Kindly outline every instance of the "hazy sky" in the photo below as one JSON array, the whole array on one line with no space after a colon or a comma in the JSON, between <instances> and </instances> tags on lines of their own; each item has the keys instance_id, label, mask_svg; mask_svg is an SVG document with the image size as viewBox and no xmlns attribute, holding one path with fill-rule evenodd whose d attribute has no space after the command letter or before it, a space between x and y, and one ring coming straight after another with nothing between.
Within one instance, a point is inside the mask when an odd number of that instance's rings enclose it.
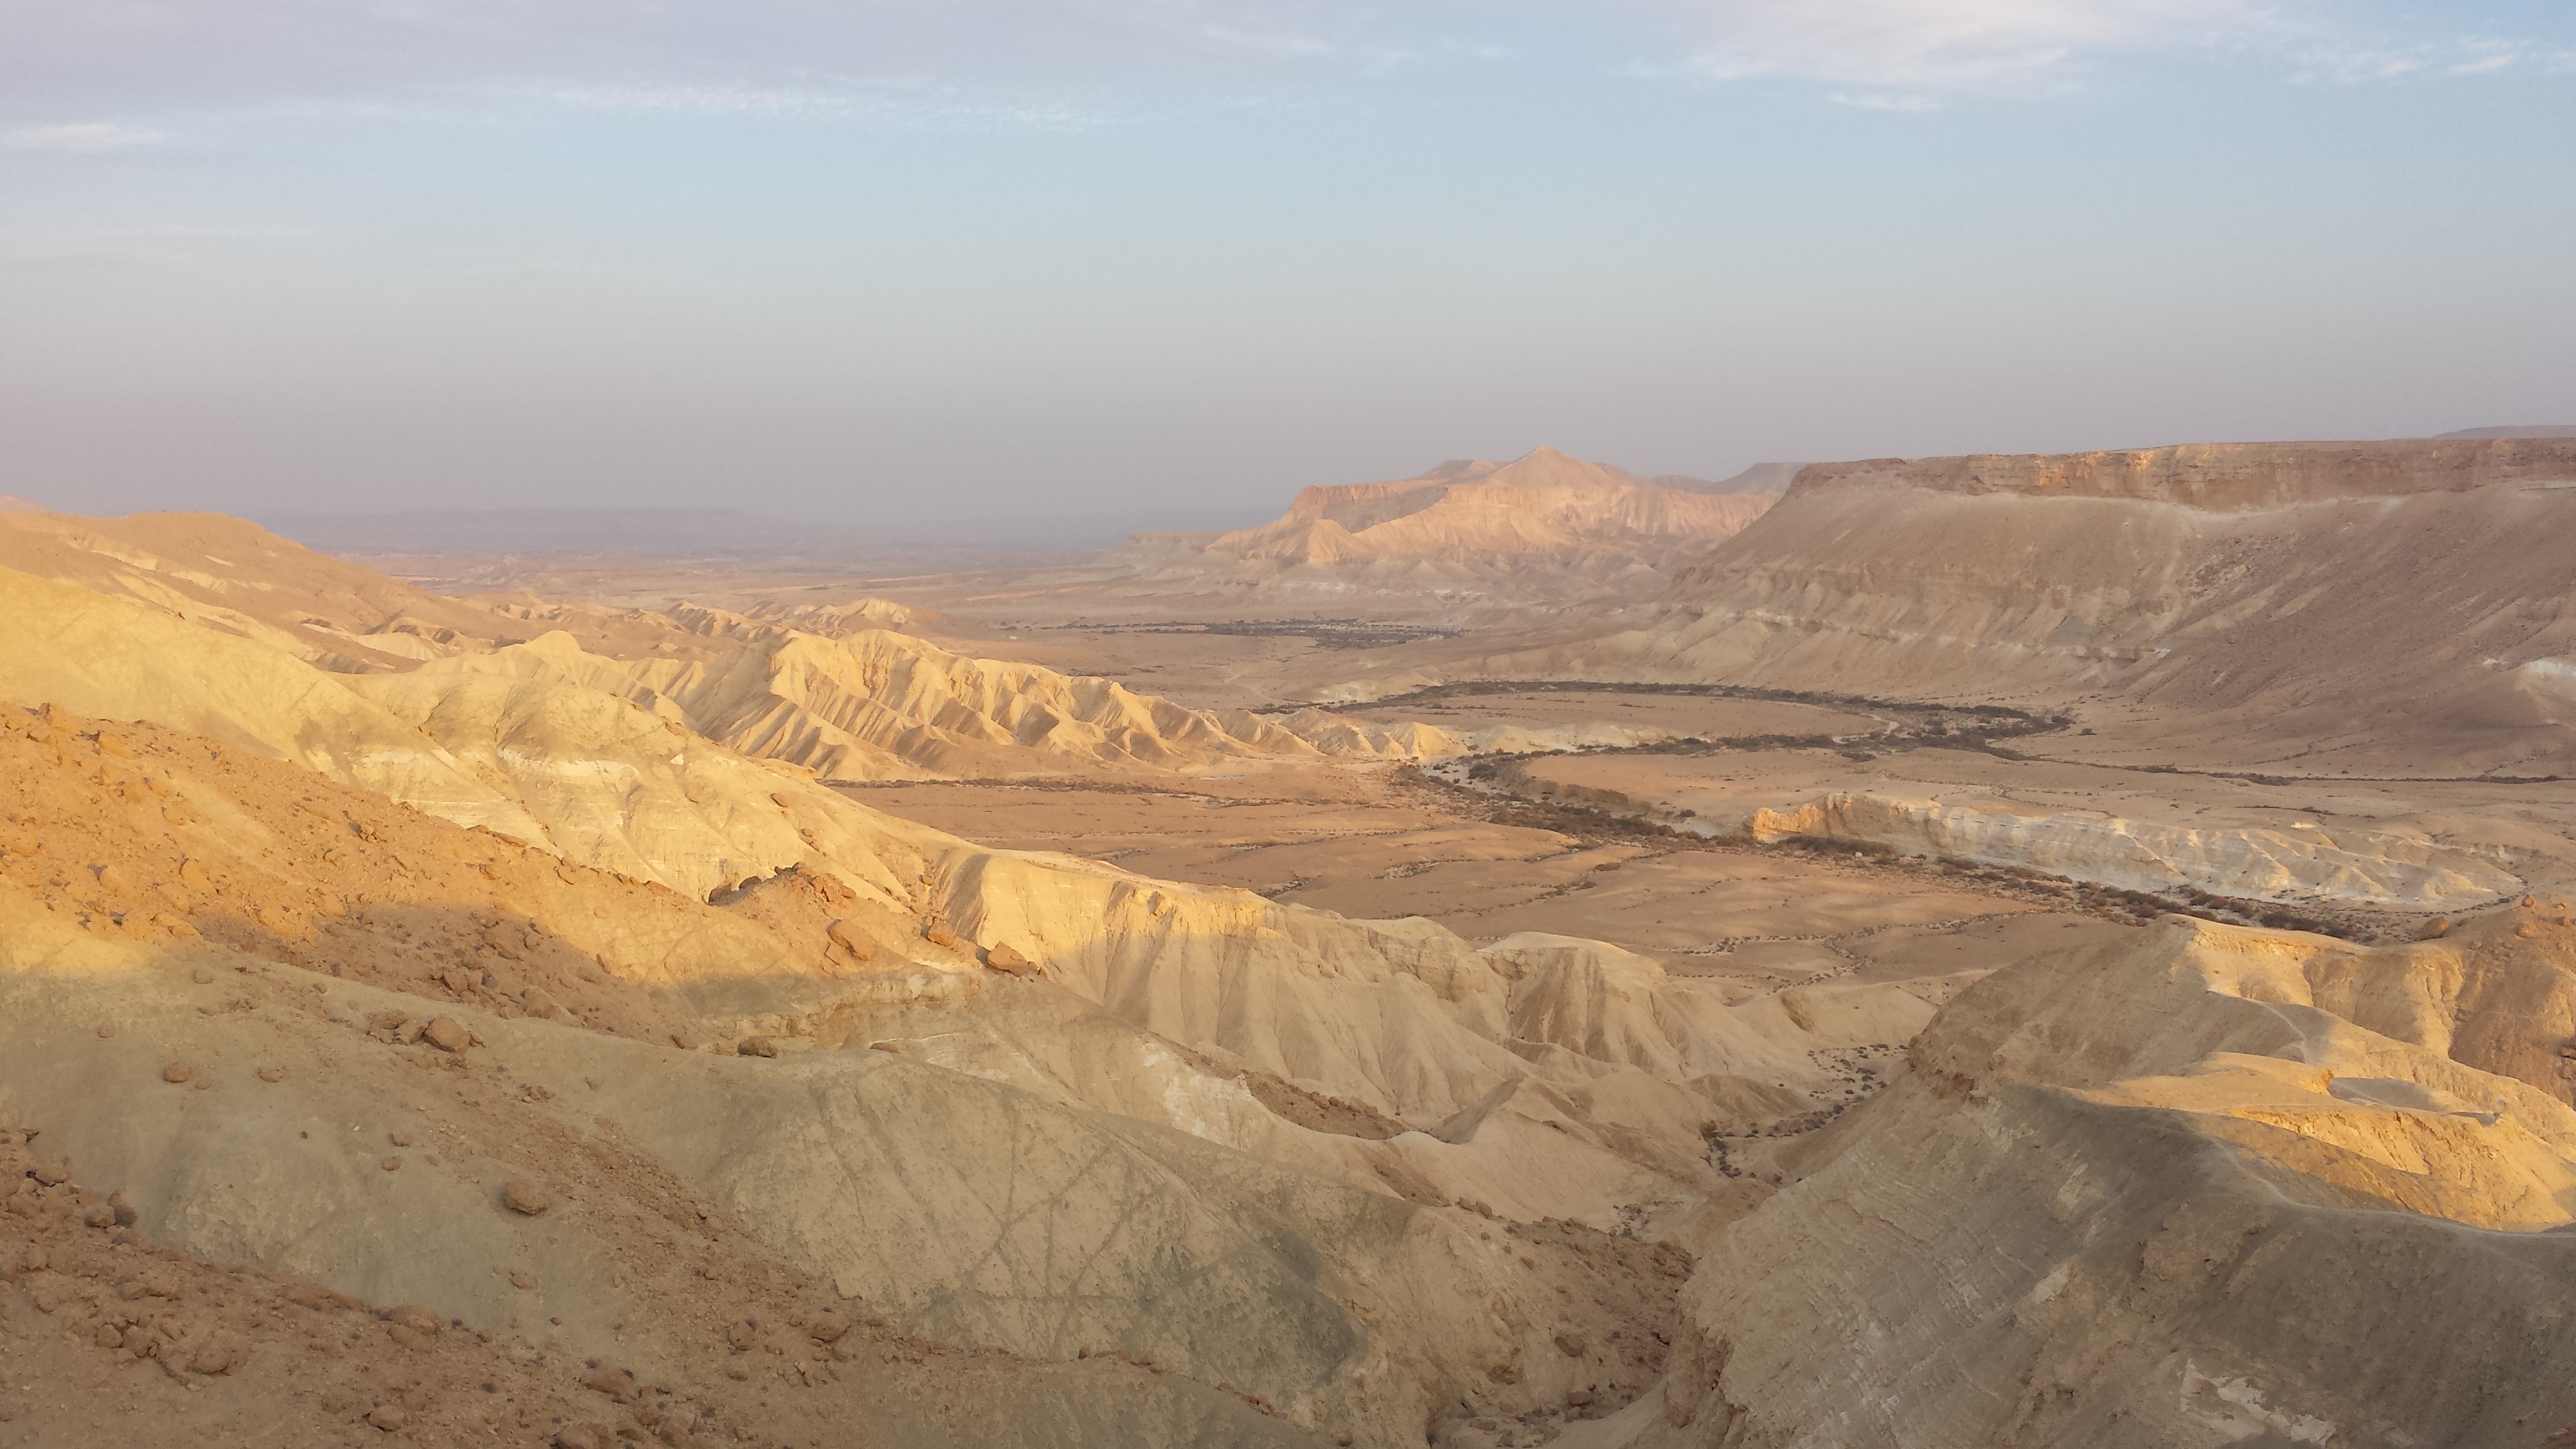
<instances>
[{"instance_id":1,"label":"hazy sky","mask_svg":"<svg viewBox=\"0 0 2576 1449\"><path fill-rule=\"evenodd\" d=\"M1719 475L1756 460L2113 446L2205 439L2406 435L2481 424L2576 421L2576 8L2563 0L2399 6L2221 0L1515 0L1377 5L1308 0L0 0L0 489L80 511L717 503L842 520L1003 513L1259 510L1301 483L1390 476L1546 442L1642 471Z\"/></svg>"}]
</instances>

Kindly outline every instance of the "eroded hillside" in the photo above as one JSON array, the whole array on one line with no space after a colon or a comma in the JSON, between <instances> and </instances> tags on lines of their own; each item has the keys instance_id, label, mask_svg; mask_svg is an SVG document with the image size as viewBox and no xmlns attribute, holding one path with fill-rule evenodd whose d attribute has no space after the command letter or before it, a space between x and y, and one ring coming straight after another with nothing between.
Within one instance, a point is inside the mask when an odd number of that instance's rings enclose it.
<instances>
[{"instance_id":1,"label":"eroded hillside","mask_svg":"<svg viewBox=\"0 0 2576 1449\"><path fill-rule=\"evenodd\" d=\"M2374 1443L2539 1446L2575 1415L2556 1306L2576 1280L2576 827L2541 763L2566 727L2543 668L2568 655L2564 444L2509 440L1872 463L1817 468L1639 624L1607 611L1544 638L1352 648L1353 697L1508 666L1512 678L1344 715L1199 709L1093 674L975 656L951 621L848 592L719 608L445 599L199 521L38 519L1 571L0 1068L0 1442L611 1442L983 1444L1590 1446ZM1400 490L1317 506L1353 538L1442 512ZM1466 749L1520 759L1398 769Z\"/></svg>"},{"instance_id":2,"label":"eroded hillside","mask_svg":"<svg viewBox=\"0 0 2576 1449\"><path fill-rule=\"evenodd\" d=\"M1477 664L1498 676L1720 678L1739 684L1836 692L1860 682L1881 697L2076 706L2103 737L2090 756L2154 763L2192 755L2281 773L2576 774L2576 617L2568 540L2576 535L2576 445L2563 439L2213 445L2100 454L1908 460L1810 466L1776 507L1681 577L1662 611L1639 623Z\"/></svg>"}]
</instances>

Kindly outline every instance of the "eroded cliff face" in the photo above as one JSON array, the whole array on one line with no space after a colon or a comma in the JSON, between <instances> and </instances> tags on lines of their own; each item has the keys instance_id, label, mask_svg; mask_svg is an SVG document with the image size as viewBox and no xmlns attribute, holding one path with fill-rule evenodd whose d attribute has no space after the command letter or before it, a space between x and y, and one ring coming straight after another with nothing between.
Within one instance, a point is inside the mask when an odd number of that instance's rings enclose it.
<instances>
[{"instance_id":1,"label":"eroded cliff face","mask_svg":"<svg viewBox=\"0 0 2576 1449\"><path fill-rule=\"evenodd\" d=\"M1957 998L1914 1045L1905 1081L1825 1134L1811 1174L1720 1235L1685 1297L1692 1319L1657 1417L1640 1407L1617 1442L1746 1445L2371 1443L2522 1446L2540 1441L2532 1426L2562 1421L2576 1350L2557 1326L2576 1278L2576 1248L2557 1230L2576 1220L2576 1116L2559 1047L2576 1027L2565 977L2576 943L2566 901L2536 899L2437 942L2367 951L2322 938L2171 919L2130 944L2007 968Z\"/></svg>"},{"instance_id":2,"label":"eroded cliff face","mask_svg":"<svg viewBox=\"0 0 2576 1449\"><path fill-rule=\"evenodd\" d=\"M2155 725L2130 753L2223 750L2246 762L2301 760L2301 770L2407 765L2427 773L2565 773L2576 757L2576 547L2576 440L2512 439L2425 443L2209 445L2125 453L1811 464L1775 509L1680 576L1658 617L1477 662L1478 673L1699 679L1831 693L1863 680L1877 697L2077 704L2106 721L2143 711Z\"/></svg>"},{"instance_id":3,"label":"eroded cliff face","mask_svg":"<svg viewBox=\"0 0 2576 1449\"><path fill-rule=\"evenodd\" d=\"M2505 439L2177 445L2157 448L2050 455L1975 455L1929 459L1879 459L1809 465L1799 473L1796 488L1818 492L1891 484L1926 491L2173 503L2212 512L2251 511L2338 500L2468 491L2500 484L2567 483L2576 438Z\"/></svg>"},{"instance_id":4,"label":"eroded cliff face","mask_svg":"<svg viewBox=\"0 0 2576 1449\"><path fill-rule=\"evenodd\" d=\"M1758 809L1742 822L1746 836L1762 843L1788 839L1861 843L1933 858L2022 868L2149 894L2192 887L2238 898L2291 902L2329 902L2417 909L2460 909L2491 904L2523 887L2500 851L2463 848L2420 833L2363 829L2332 822L2300 821L2281 828L2232 825L2182 826L2131 820L2104 812L2047 811L1994 799L1931 800L1836 792L1790 810Z\"/></svg>"}]
</instances>

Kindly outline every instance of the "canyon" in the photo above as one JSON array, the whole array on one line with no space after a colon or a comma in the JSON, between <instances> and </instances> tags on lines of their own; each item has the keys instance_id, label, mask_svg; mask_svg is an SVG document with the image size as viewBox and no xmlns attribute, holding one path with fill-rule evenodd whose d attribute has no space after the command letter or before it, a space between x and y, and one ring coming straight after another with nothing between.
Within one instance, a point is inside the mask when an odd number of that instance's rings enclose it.
<instances>
[{"instance_id":1,"label":"canyon","mask_svg":"<svg viewBox=\"0 0 2576 1449\"><path fill-rule=\"evenodd\" d=\"M1088 566L898 578L762 561L442 559L394 574L217 515L0 515L0 1337L0 1444L618 1444L1709 1446L2374 1443L2538 1448L2576 1433L2576 1349L2556 1329L2576 1273L2576 443L2499 437L1807 464L1724 481L1640 477L1547 450L1390 483L1315 486L1262 528L1135 540Z\"/></svg>"}]
</instances>

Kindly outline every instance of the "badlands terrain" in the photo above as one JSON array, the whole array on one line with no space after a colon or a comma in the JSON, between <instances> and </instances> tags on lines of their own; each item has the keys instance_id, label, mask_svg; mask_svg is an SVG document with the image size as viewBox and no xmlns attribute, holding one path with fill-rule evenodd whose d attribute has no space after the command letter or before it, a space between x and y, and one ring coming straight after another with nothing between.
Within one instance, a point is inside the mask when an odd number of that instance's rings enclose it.
<instances>
[{"instance_id":1,"label":"badlands terrain","mask_svg":"<svg viewBox=\"0 0 2576 1449\"><path fill-rule=\"evenodd\" d=\"M758 557L327 556L230 517L0 514L0 1445L619 1445L2123 1446L2576 1445L2576 439L2493 437L1820 464L1712 483L1633 476L1552 452L1301 494L1276 523L1224 535L1144 536L1090 565L906 575Z\"/></svg>"}]
</instances>

